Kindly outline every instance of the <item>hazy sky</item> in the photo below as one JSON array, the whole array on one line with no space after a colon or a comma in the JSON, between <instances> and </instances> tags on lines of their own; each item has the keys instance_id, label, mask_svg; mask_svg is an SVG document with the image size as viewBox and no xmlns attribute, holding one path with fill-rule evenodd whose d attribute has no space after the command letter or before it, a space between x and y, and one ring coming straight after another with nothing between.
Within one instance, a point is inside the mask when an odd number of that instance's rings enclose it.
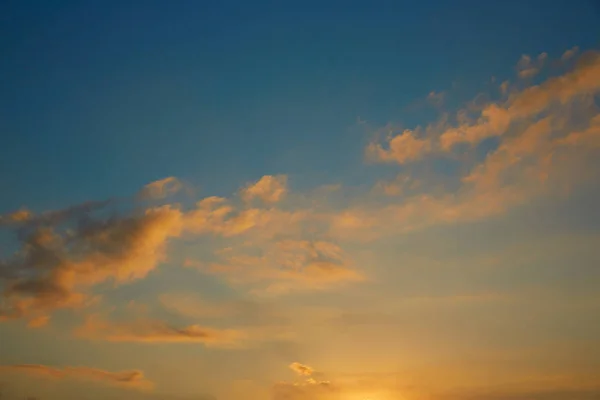
<instances>
[{"instance_id":1,"label":"hazy sky","mask_svg":"<svg viewBox=\"0 0 600 400\"><path fill-rule=\"evenodd\" d=\"M595 1L445 1L285 2L119 1L54 1L2 1L0 7L0 385L3 399L164 400L476 400L586 400L600 397L600 8Z\"/></svg>"}]
</instances>

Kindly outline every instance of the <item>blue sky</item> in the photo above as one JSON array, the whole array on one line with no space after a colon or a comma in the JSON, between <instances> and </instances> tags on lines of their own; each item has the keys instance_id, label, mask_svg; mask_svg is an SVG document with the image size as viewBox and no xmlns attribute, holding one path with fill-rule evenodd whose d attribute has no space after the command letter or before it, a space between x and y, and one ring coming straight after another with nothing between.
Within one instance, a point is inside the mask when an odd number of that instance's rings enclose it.
<instances>
[{"instance_id":1,"label":"blue sky","mask_svg":"<svg viewBox=\"0 0 600 400\"><path fill-rule=\"evenodd\" d=\"M458 83L457 98L469 98L483 87L493 74L506 79L521 54L547 52L555 55L575 45L585 49L598 44L597 12L591 2L530 2L500 5L483 2L382 2L370 3L309 2L299 6L276 6L270 3L227 2L213 8L197 2L149 2L142 8L134 2L54 2L8 2L3 6L2 43L2 129L8 141L2 147L3 177L13 189L2 198L3 209L13 209L36 200L42 192L46 200L35 207L63 206L73 199L82 200L128 194L129 187L174 174L198 183L210 193L226 194L242 182L278 170L298 177L296 184L311 187L315 180L359 182L367 172L356 162L362 156L363 133L356 128L357 117L379 126L397 120L410 126L423 121L402 109L433 91L449 90L454 82Z\"/></svg>"},{"instance_id":2,"label":"blue sky","mask_svg":"<svg viewBox=\"0 0 600 400\"><path fill-rule=\"evenodd\" d=\"M527 1L502 3L474 1L274 2L58 1L4 1L0 7L0 179L3 187L0 202L0 379L9 395L35 395L44 400L62 399L84 391L90 400L105 398L174 399L202 398L391 400L494 397L593 395L599 393L600 355L594 346L600 300L596 292L600 221L594 212L600 196L599 178L600 8L592 1Z\"/></svg>"}]
</instances>

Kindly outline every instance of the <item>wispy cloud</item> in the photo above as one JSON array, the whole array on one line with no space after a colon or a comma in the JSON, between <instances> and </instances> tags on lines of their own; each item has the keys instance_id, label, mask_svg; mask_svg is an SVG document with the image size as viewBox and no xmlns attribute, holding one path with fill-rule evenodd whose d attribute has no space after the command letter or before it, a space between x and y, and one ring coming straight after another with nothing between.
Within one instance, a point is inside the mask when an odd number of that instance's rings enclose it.
<instances>
[{"instance_id":1,"label":"wispy cloud","mask_svg":"<svg viewBox=\"0 0 600 400\"><path fill-rule=\"evenodd\" d=\"M306 365L297 362L293 362L289 367L298 374L302 376L310 376L314 372L312 368Z\"/></svg>"},{"instance_id":2,"label":"wispy cloud","mask_svg":"<svg viewBox=\"0 0 600 400\"><path fill-rule=\"evenodd\" d=\"M295 362L290 364L289 368L298 374L304 380L292 382L281 381L273 386L273 399L277 400L282 399L307 399L327 398L332 395L338 394L339 390L329 381L316 379L310 376L315 372L311 367Z\"/></svg>"},{"instance_id":3,"label":"wispy cloud","mask_svg":"<svg viewBox=\"0 0 600 400\"><path fill-rule=\"evenodd\" d=\"M168 177L163 179L152 182L148 184L140 191L139 195L143 198L157 199L161 199L176 193L181 190L183 186L180 180L175 177Z\"/></svg>"},{"instance_id":4,"label":"wispy cloud","mask_svg":"<svg viewBox=\"0 0 600 400\"><path fill-rule=\"evenodd\" d=\"M573 70L561 76L552 77L540 84L512 93L506 101L490 103L483 107L478 118L461 117L470 113L466 110L459 111L456 119L464 121L454 126L443 121L424 129L407 130L386 139L384 144L375 142L369 144L366 151L374 160L402 164L423 162L425 154L453 161L461 166L460 171L467 171L453 182L451 190L425 191L429 187L424 185L422 191L403 196L398 200L375 206L359 205L340 211L332 222L332 236L350 238L355 231L362 238L385 235L392 231L405 232L433 225L470 221L497 216L546 194L560 191L593 181L593 154L597 151L599 110L589 97L600 90L600 53L589 52L582 55ZM482 161L476 162L480 142L495 137L499 142ZM375 185L388 189L388 193L400 193L400 188L381 182ZM420 138L415 136L414 131L425 132Z\"/></svg>"},{"instance_id":5,"label":"wispy cloud","mask_svg":"<svg viewBox=\"0 0 600 400\"><path fill-rule=\"evenodd\" d=\"M571 59L579 52L579 48L578 46L574 46L573 48L567 50L562 54L561 59L563 61L567 61Z\"/></svg>"},{"instance_id":6,"label":"wispy cloud","mask_svg":"<svg viewBox=\"0 0 600 400\"><path fill-rule=\"evenodd\" d=\"M435 106L442 106L447 93L443 92L438 92L432 91L428 94L427 99L429 103Z\"/></svg>"},{"instance_id":7,"label":"wispy cloud","mask_svg":"<svg viewBox=\"0 0 600 400\"><path fill-rule=\"evenodd\" d=\"M264 294L279 294L294 291L324 289L347 283L360 281L365 278L350 265L341 248L334 243L322 241L292 240L282 240L275 242L256 242L248 250L259 248L264 255L258 256L248 254L243 247L238 250L232 249L220 255L220 261L206 264L189 260L187 265L196 267L205 273L223 276L234 284L241 285L250 284L254 285L264 283L256 292Z\"/></svg>"},{"instance_id":8,"label":"wispy cloud","mask_svg":"<svg viewBox=\"0 0 600 400\"><path fill-rule=\"evenodd\" d=\"M267 203L275 203L283 199L287 192L287 176L283 175L274 176L266 175L256 182L251 184L250 184L241 191L242 197L245 201L250 201L256 198L258 198Z\"/></svg>"},{"instance_id":9,"label":"wispy cloud","mask_svg":"<svg viewBox=\"0 0 600 400\"><path fill-rule=\"evenodd\" d=\"M74 379L92 381L104 384L120 386L120 387L145 390L153 388L153 383L147 379L141 371L135 370L115 372L107 371L99 369L84 367L64 367L60 368L37 364L16 364L14 365L4 365L0 366L0 373L17 373L43 377L54 379Z\"/></svg>"},{"instance_id":10,"label":"wispy cloud","mask_svg":"<svg viewBox=\"0 0 600 400\"><path fill-rule=\"evenodd\" d=\"M191 325L179 328L170 325L162 321L147 319L138 319L133 321L123 322L112 321L103 319L95 315L88 317L84 325L78 328L75 333L78 337L116 342L161 343L198 343L214 347L235 347L244 336L243 332L231 329L221 329L206 327L198 325Z\"/></svg>"},{"instance_id":11,"label":"wispy cloud","mask_svg":"<svg viewBox=\"0 0 600 400\"><path fill-rule=\"evenodd\" d=\"M548 53L542 53L537 56L535 60L531 58L531 56L524 54L519 61L517 65L517 69L519 77L523 79L527 79L532 78L539 73L541 69L546 61L548 57Z\"/></svg>"}]
</instances>

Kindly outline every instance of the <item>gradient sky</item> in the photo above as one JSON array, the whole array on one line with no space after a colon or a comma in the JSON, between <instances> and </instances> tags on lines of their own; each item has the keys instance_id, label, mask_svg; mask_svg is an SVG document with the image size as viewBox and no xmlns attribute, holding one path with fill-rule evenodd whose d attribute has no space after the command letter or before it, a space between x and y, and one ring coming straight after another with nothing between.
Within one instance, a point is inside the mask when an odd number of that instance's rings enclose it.
<instances>
[{"instance_id":1,"label":"gradient sky","mask_svg":"<svg viewBox=\"0 0 600 400\"><path fill-rule=\"evenodd\" d=\"M167 400L396 400L562 400L597 399L600 395L600 120L600 7L593 1L527 1L500 3L475 1L268 2L128 1L30 1L0 3L0 330L0 387L4 399Z\"/></svg>"}]
</instances>

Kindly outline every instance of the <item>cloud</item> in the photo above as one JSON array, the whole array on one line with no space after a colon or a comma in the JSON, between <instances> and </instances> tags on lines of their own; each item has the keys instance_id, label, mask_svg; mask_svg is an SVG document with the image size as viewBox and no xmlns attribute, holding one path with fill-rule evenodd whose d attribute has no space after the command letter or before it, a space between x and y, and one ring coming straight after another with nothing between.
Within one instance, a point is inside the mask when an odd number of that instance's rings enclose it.
<instances>
[{"instance_id":1,"label":"cloud","mask_svg":"<svg viewBox=\"0 0 600 400\"><path fill-rule=\"evenodd\" d=\"M281 175L273 176L271 175L265 175L260 180L245 187L241 192L242 198L246 201L250 201L256 198L260 199L266 203L276 203L282 200L287 193L287 175Z\"/></svg>"},{"instance_id":2,"label":"cloud","mask_svg":"<svg viewBox=\"0 0 600 400\"><path fill-rule=\"evenodd\" d=\"M324 241L292 240L281 240L274 242L256 242L249 249L261 249L262 256L247 254L243 247L219 255L220 261L208 263L195 263L189 260L187 265L195 265L204 273L223 276L234 285L253 285L255 294L275 295L304 290L321 290L365 279L358 271L351 267L341 248L333 243Z\"/></svg>"},{"instance_id":3,"label":"cloud","mask_svg":"<svg viewBox=\"0 0 600 400\"><path fill-rule=\"evenodd\" d=\"M571 59L579 52L579 48L578 46L574 46L573 48L567 50L562 54L561 59L563 61L567 61Z\"/></svg>"},{"instance_id":4,"label":"cloud","mask_svg":"<svg viewBox=\"0 0 600 400\"><path fill-rule=\"evenodd\" d=\"M0 226L9 224L14 223L21 223L25 222L29 220L33 217L33 213L24 208L5 215L0 215Z\"/></svg>"},{"instance_id":5,"label":"cloud","mask_svg":"<svg viewBox=\"0 0 600 400\"><path fill-rule=\"evenodd\" d=\"M144 187L140 193L141 198L157 199L161 199L176 193L181 190L183 186L180 180L174 177L168 177L163 179L152 182L148 184Z\"/></svg>"},{"instance_id":6,"label":"cloud","mask_svg":"<svg viewBox=\"0 0 600 400\"><path fill-rule=\"evenodd\" d=\"M311 211L300 209L286 211L276 208L237 208L227 199L219 197L208 197L198 202L195 208L185 213L184 229L191 233L199 235L210 234L229 238L246 234L250 234L271 237L285 232L289 235L293 234L300 224L306 220Z\"/></svg>"},{"instance_id":7,"label":"cloud","mask_svg":"<svg viewBox=\"0 0 600 400\"><path fill-rule=\"evenodd\" d=\"M141 319L125 322L118 322L105 320L96 315L88 316L86 323L76 330L76 335L83 338L101 340L112 342L161 343L199 343L211 347L236 347L244 336L242 332L231 329L219 329L195 325L191 325L180 328L173 327L162 321L146 319Z\"/></svg>"},{"instance_id":8,"label":"cloud","mask_svg":"<svg viewBox=\"0 0 600 400\"><path fill-rule=\"evenodd\" d=\"M17 225L11 225L21 248L11 256L0 260L0 274L4 300L0 308L0 321L24 317L31 318L31 327L40 326L41 321L48 321L49 314L56 309L85 307L98 298L90 295L95 286L107 282L120 285L144 278L167 259L167 247L170 241L184 235L188 238L208 235L225 240L252 234L252 240L267 243L281 236L292 237L299 234L312 211L305 209L256 208L218 197L207 197L186 209L176 204L168 204L160 207L134 208L120 215L105 209L108 204L118 205L112 200L82 203L62 210L45 212L25 218L10 216ZM306 268L307 276L315 280L319 276L339 276L347 271L340 265L315 261ZM280 276L286 281L301 279L301 274L287 273ZM276 187L270 198L282 196ZM276 182L285 183L285 178L277 177ZM262 196L267 192L252 192ZM156 186L163 188L165 181Z\"/></svg>"},{"instance_id":9,"label":"cloud","mask_svg":"<svg viewBox=\"0 0 600 400\"><path fill-rule=\"evenodd\" d=\"M10 213L6 215L0 216L0 227L9 226L20 228L25 227L32 227L47 226L59 224L67 220L80 218L87 215L92 212L99 210L115 202L114 198L100 201L91 201L58 210L54 210L36 214L26 208Z\"/></svg>"},{"instance_id":10,"label":"cloud","mask_svg":"<svg viewBox=\"0 0 600 400\"><path fill-rule=\"evenodd\" d=\"M1 277L6 281L4 291L5 304L0 310L0 318L16 318L27 315L45 313L57 308L79 307L90 300L82 290L107 281L121 284L143 278L165 259L167 239L180 235L182 212L169 206L146 210L136 215L118 218L97 219L81 217L75 221L74 227L60 230L57 226L34 226L20 234L21 249L15 257L4 262L5 267L0 269Z\"/></svg>"},{"instance_id":11,"label":"cloud","mask_svg":"<svg viewBox=\"0 0 600 400\"><path fill-rule=\"evenodd\" d=\"M295 362L289 365L290 369L297 373L301 377L305 379L301 381L291 382L282 381L275 384L272 389L272 397L274 400L293 399L325 399L330 397L339 393L339 389L329 381L325 380L319 380L311 377L315 372L311 367Z\"/></svg>"},{"instance_id":12,"label":"cloud","mask_svg":"<svg viewBox=\"0 0 600 400\"><path fill-rule=\"evenodd\" d=\"M517 69L519 77L523 79L528 79L533 77L539 73L544 64L548 57L547 53L541 53L536 60L532 60L532 58L528 55L522 55L522 56L517 65Z\"/></svg>"},{"instance_id":13,"label":"cloud","mask_svg":"<svg viewBox=\"0 0 600 400\"><path fill-rule=\"evenodd\" d=\"M375 143L370 143L366 149L366 156L367 160L377 162L383 162L403 164L420 159L426 154L430 152L432 147L429 139L425 138L418 138L416 132L409 130L404 130L402 133L393 137L388 140L388 148L384 149L381 144Z\"/></svg>"},{"instance_id":14,"label":"cloud","mask_svg":"<svg viewBox=\"0 0 600 400\"><path fill-rule=\"evenodd\" d=\"M55 379L75 379L92 381L105 384L135 389L152 389L153 383L147 379L141 371L136 370L113 372L93 368L83 367L67 367L59 368L36 364L17 364L15 365L6 365L0 366L0 373L18 373Z\"/></svg>"},{"instance_id":15,"label":"cloud","mask_svg":"<svg viewBox=\"0 0 600 400\"><path fill-rule=\"evenodd\" d=\"M599 137L598 126L600 111L589 96L600 91L600 53L588 52L581 56L573 70L561 76L553 77L540 84L511 93L506 101L486 104L477 118L471 120L467 111L459 112L461 123L456 126L440 123L426 129L429 142L427 153L451 160L460 167L461 175L448 178L438 186L431 186L431 181L406 192L402 181L392 184L383 180L375 184L376 191L395 196L386 201L378 200L371 204L367 198L333 214L330 225L330 236L345 240L368 240L395 233L404 233L434 225L473 221L498 216L542 196L561 193L592 182L597 178L594 155L598 150ZM392 145L387 151L377 142L367 145L367 153L375 154L379 161L406 164L409 159L417 163L421 158L395 155ZM491 137L496 137L496 143L480 162L478 144ZM405 140L406 129L402 134L388 138L389 143Z\"/></svg>"},{"instance_id":16,"label":"cloud","mask_svg":"<svg viewBox=\"0 0 600 400\"><path fill-rule=\"evenodd\" d=\"M443 104L445 97L445 92L438 92L432 91L428 94L427 99L429 103L435 106L440 106Z\"/></svg>"},{"instance_id":17,"label":"cloud","mask_svg":"<svg viewBox=\"0 0 600 400\"><path fill-rule=\"evenodd\" d=\"M306 365L297 362L293 362L289 367L298 374L302 376L308 376L312 375L313 371L314 370L310 367Z\"/></svg>"},{"instance_id":18,"label":"cloud","mask_svg":"<svg viewBox=\"0 0 600 400\"><path fill-rule=\"evenodd\" d=\"M442 129L438 136L425 139L416 138L415 130L405 130L401 133L386 139L390 149L385 149L378 143L370 143L366 150L369 160L383 162L395 162L403 164L420 160L423 156L432 152L450 152L457 145L462 143L474 145L489 137L503 136L515 122L526 121L537 116L550 107L555 105L564 106L580 96L589 95L600 91L600 54L596 52L587 52L580 57L578 62L573 70L561 76L553 77L538 85L531 86L521 91L512 93L506 101L491 103L482 108L479 117L472 121L468 120L456 126L450 126L442 121L437 124ZM521 60L521 65L528 65L531 59L527 57ZM458 115L468 114L467 110L459 110Z\"/></svg>"},{"instance_id":19,"label":"cloud","mask_svg":"<svg viewBox=\"0 0 600 400\"><path fill-rule=\"evenodd\" d=\"M330 290L367 279L364 267L355 265L352 246L356 240L372 240L383 236L409 232L435 225L453 224L497 217L540 198L551 199L594 181L600 140L600 111L591 97L600 91L600 53L588 52L581 55L567 72L523 89L512 88L497 102L481 96L452 117L444 117L427 126L392 131L384 140L371 142L366 148L366 157L372 161L402 165L396 179L373 181L368 190L335 186L336 190L319 189L305 194L289 193L286 175L267 175L241 189L239 196L203 198L191 205L169 204L160 207L149 207L133 200L118 214L115 209L123 204L114 200L88 202L59 210L36 213L25 211L3 215L1 225L13 230L19 243L14 255L0 260L0 276L3 286L0 320L27 317L32 327L41 326L55 309L85 307L94 299L93 290L98 285L106 283L121 285L142 279L168 260L168 245L178 238L190 243L209 241L214 253L206 252L206 259L186 262L204 273L220 277L231 286L247 288L252 294L273 295L312 290ZM181 184L177 178L169 177L146 186L142 191L152 198L164 198ZM194 308L181 299L163 298L163 305L191 316ZM196 317L224 315L229 309L213 309L207 304L196 309ZM453 172L437 173L433 165L420 163L425 159L438 161ZM546 55L536 59L524 58L520 65L525 67L546 61ZM195 260L199 253L181 254L181 259Z\"/></svg>"}]
</instances>

